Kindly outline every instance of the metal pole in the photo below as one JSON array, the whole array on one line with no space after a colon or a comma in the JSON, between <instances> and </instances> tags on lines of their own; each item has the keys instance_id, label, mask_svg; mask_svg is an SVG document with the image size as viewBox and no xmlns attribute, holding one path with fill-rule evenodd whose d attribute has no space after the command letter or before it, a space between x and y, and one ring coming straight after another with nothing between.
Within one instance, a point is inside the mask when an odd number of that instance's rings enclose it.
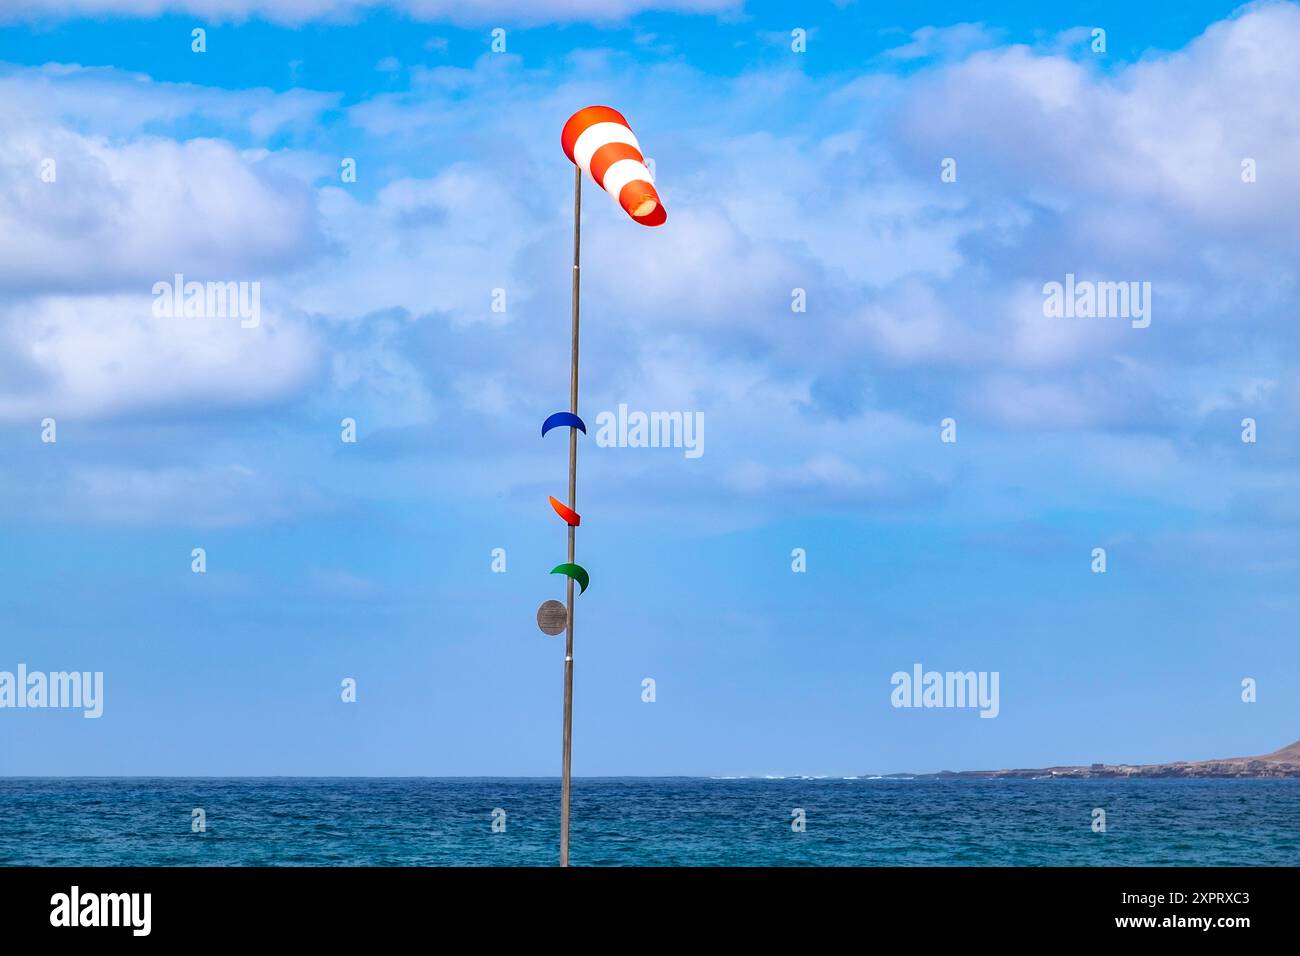
<instances>
[{"instance_id":1,"label":"metal pole","mask_svg":"<svg viewBox=\"0 0 1300 956\"><path fill-rule=\"evenodd\" d=\"M571 775L573 674L574 579L567 576L567 599L566 651L564 667L564 699L560 855L560 866L568 867ZM575 164L574 222L573 245L572 295L571 395L570 410L576 416L578 412L580 249L581 168ZM568 507L576 511L577 428L570 426ZM567 561L572 564L575 560L575 526L569 525L568 531Z\"/></svg>"}]
</instances>

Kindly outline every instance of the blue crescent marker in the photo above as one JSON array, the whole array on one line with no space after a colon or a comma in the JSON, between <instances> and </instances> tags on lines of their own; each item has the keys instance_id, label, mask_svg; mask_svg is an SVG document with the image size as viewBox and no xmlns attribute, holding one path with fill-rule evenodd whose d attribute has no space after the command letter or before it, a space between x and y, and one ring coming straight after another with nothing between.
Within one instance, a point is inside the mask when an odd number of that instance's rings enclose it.
<instances>
[{"instance_id":1,"label":"blue crescent marker","mask_svg":"<svg viewBox=\"0 0 1300 956\"><path fill-rule=\"evenodd\" d=\"M543 437L551 428L566 426L576 427L586 435L586 427L581 418L571 412L556 412L549 416L542 425L542 433Z\"/></svg>"}]
</instances>

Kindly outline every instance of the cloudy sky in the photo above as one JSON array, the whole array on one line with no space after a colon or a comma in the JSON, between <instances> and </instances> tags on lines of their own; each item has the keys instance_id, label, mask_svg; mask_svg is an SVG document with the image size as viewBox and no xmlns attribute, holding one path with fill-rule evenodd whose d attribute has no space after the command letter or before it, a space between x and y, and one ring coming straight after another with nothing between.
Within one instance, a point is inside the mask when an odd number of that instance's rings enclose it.
<instances>
[{"instance_id":1,"label":"cloudy sky","mask_svg":"<svg viewBox=\"0 0 1300 956\"><path fill-rule=\"evenodd\" d=\"M1296 309L1300 235L1300 5L1189 2L1156 18L1111 1L1048 11L1039 5L811 3L795 14L758 0L8 0L0 12L0 669L104 671L105 714L0 710L0 772L15 774L557 774L563 646L534 626L537 604L560 596L565 533L545 499L566 489L565 439L539 439L540 421L567 403L572 170L558 143L566 117L597 102L624 112L653 162L670 219L662 229L639 228L589 182L584 204L582 409L702 412L705 453L580 444L578 559L593 575L576 617L576 774L835 774L1082 762L1194 759L1269 751L1300 737L1300 360ZM891 674L924 668L1000 672L1000 715L890 707ZM180 272L190 281L260 283L261 320L155 316L153 286ZM1117 317L1045 317L1044 284L1082 280L1151 283L1150 327ZM342 419L356 419L358 442L340 441ZM339 700L346 677L358 681L356 704ZM1257 680L1258 702L1242 702L1243 679Z\"/></svg>"}]
</instances>

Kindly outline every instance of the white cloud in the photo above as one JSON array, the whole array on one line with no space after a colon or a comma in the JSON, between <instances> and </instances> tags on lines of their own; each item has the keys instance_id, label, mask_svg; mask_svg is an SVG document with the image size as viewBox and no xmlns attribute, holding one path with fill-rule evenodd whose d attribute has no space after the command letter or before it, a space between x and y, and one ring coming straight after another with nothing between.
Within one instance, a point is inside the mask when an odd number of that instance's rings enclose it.
<instances>
[{"instance_id":1,"label":"white cloud","mask_svg":"<svg viewBox=\"0 0 1300 956\"><path fill-rule=\"evenodd\" d=\"M531 292L528 282L514 270L514 258L538 233L539 213L528 206L528 198L541 190L529 190L527 177L510 181L479 165L466 163L453 166L428 179L398 179L382 187L372 202L361 201L344 189L332 186L322 189L321 206L325 231L341 253L306 271L298 284L297 303L307 311L357 317L379 308L401 307L417 314L433 312L450 314L458 322L504 323ZM506 313L492 311L493 289L504 288Z\"/></svg>"},{"instance_id":2,"label":"white cloud","mask_svg":"<svg viewBox=\"0 0 1300 956\"><path fill-rule=\"evenodd\" d=\"M46 525L81 523L133 526L167 525L211 529L262 524L299 517L305 513L327 511L332 504L313 488L301 482L288 486L275 474L237 462L150 466L66 463L50 471L41 485L11 481L8 476L0 476L0 486L4 492L0 507L7 520L36 521Z\"/></svg>"},{"instance_id":3,"label":"white cloud","mask_svg":"<svg viewBox=\"0 0 1300 956\"><path fill-rule=\"evenodd\" d=\"M189 13L211 21L236 20L259 17L281 23L296 24L319 18L350 19L375 9L389 8L421 20L449 21L460 24L481 24L495 20L528 23L587 21L608 22L623 20L640 12L657 10L692 13L719 13L739 8L742 0L474 0L473 4L458 0L7 0L0 19L53 18L111 14L149 18L167 13Z\"/></svg>"},{"instance_id":4,"label":"white cloud","mask_svg":"<svg viewBox=\"0 0 1300 956\"><path fill-rule=\"evenodd\" d=\"M0 339L9 373L0 379L0 421L38 421L43 417L91 419L154 413L213 412L254 407L293 395L317 371L319 346L312 332L298 323L282 319L263 307L262 322L257 328L242 328L238 318L155 318L152 313L153 298L146 296L48 296L0 306Z\"/></svg>"},{"instance_id":5,"label":"white cloud","mask_svg":"<svg viewBox=\"0 0 1300 956\"><path fill-rule=\"evenodd\" d=\"M0 123L43 129L54 125L111 139L139 135L146 129L161 134L174 125L199 123L231 136L250 137L259 142L280 133L305 131L317 127L323 114L339 105L339 94L298 89L277 92L267 88L228 90L185 83L158 82L145 75L107 67L93 67L76 64L49 64L39 67L16 67L0 63Z\"/></svg>"},{"instance_id":6,"label":"white cloud","mask_svg":"<svg viewBox=\"0 0 1300 956\"><path fill-rule=\"evenodd\" d=\"M760 494L766 490L859 503L947 485L929 460L940 416L957 413L965 435L983 431L1187 428L1237 401L1280 402L1285 389L1260 389L1294 353L1289 310L1294 278L1293 184L1275 171L1297 145L1297 118L1273 87L1298 69L1280 54L1300 43L1294 9L1265 7L1213 28L1183 51L1103 73L1082 62L1021 47L984 51L904 77L814 78L784 69L720 81L677 63L646 68L616 51L529 71L517 57L485 57L472 68L411 69L411 88L365 100L338 115L377 146L358 188L307 186L316 157L242 150L218 140L179 143L140 135L123 109L105 116L112 135L97 132L93 103L119 88L149 115L178 123L192 97L212 123L242 124L254 108L270 129L315 122L337 97L222 94L81 71L38 73L66 120L58 134L100 163L123 198L115 207L92 192L44 210L34 237L2 239L29 275L59 291L7 310L0 415L29 419L57 401L82 414L127 414L195 406L187 381L201 382L221 407L284 401L310 384L315 357L330 350L330 388L369 402L368 421L415 427L441 417L446 448L485 455L483 434L458 435L445 406L509 423L553 393L565 365L571 168L558 150L555 131L574 106L615 94L657 164L670 222L661 230L637 229L588 181L584 193L584 401L705 410L709 423L706 486ZM75 298L80 280L98 288L182 254L226 270L273 260L286 257L275 287L278 343L249 352L241 339L182 342L176 329L151 328L126 297ZM1068 272L1155 283L1154 326L1043 318L1040 287ZM219 210L188 194L192 167L236 187ZM0 195L0 212L14 225L29 217L39 180ZM929 471L913 476L871 456L903 447ZM162 164L163 209L136 171L143 157ZM1260 159L1261 182L1242 185L1236 158L1246 143ZM31 169L33 149L17 123L12 154ZM958 183L939 183L939 158L958 157ZM115 215L93 245L81 233L109 213ZM809 312L791 312L791 288L806 288ZM644 460L622 455L599 467L638 468ZM506 289L507 312L491 312L492 289ZM126 328L123 344L104 339L104 327Z\"/></svg>"},{"instance_id":7,"label":"white cloud","mask_svg":"<svg viewBox=\"0 0 1300 956\"><path fill-rule=\"evenodd\" d=\"M935 57L950 58L964 55L978 49L995 45L1000 35L1000 31L991 30L983 24L966 22L944 27L926 26L913 31L909 42L890 49L883 54L884 59L904 61L920 60Z\"/></svg>"},{"instance_id":8,"label":"white cloud","mask_svg":"<svg viewBox=\"0 0 1300 956\"><path fill-rule=\"evenodd\" d=\"M1149 57L1106 76L1088 60L1038 54L1023 45L982 52L920 78L904 104L901 128L910 142L940 155L979 156L980 166L966 165L982 188L995 185L1030 195L1037 191L1072 198L1075 207L1090 203L1144 202L1146 213L1185 217L1203 228L1264 228L1294 245L1300 237L1300 224L1295 217L1275 217L1271 211L1300 204L1300 178L1283 174L1300 150L1300 120L1291 91L1300 87L1300 59L1294 52L1300 33L1300 8L1293 4L1265 4L1213 25L1181 51ZM1241 181L1241 160L1254 157L1261 171L1258 183L1247 185Z\"/></svg>"},{"instance_id":9,"label":"white cloud","mask_svg":"<svg viewBox=\"0 0 1300 956\"><path fill-rule=\"evenodd\" d=\"M198 409L242 409L282 400L306 382L317 365L315 336L301 322L280 317L282 272L313 258L323 247L313 191L292 172L305 158L258 149L242 151L220 138L178 141L139 130L196 115L270 132L318 113L331 98L308 94L278 98L268 91L225 95L176 84L159 84L118 71L49 66L8 72L0 79L0 157L6 176L0 199L0 337L6 344L0 388L0 420L58 417L97 418ZM242 330L237 319L156 319L151 314L153 285L178 273L190 280L262 282L263 325Z\"/></svg>"},{"instance_id":10,"label":"white cloud","mask_svg":"<svg viewBox=\"0 0 1300 956\"><path fill-rule=\"evenodd\" d=\"M143 77L114 70L49 65L39 68L6 70L0 77L0 163L6 174L0 197L0 290L12 293L147 291L153 282L180 271L206 279L249 279L295 266L320 252L321 240L312 189L292 172L308 161L302 155L239 149L223 138L179 140L142 132L194 120L219 128L231 126L260 137L316 120L337 98L298 90L279 96L268 90L230 92L206 90L182 84L156 84Z\"/></svg>"},{"instance_id":11,"label":"white cloud","mask_svg":"<svg viewBox=\"0 0 1300 956\"><path fill-rule=\"evenodd\" d=\"M206 279L251 279L311 257L319 243L313 195L299 183L258 170L227 143L214 140L174 141L156 138L135 139L120 145L62 130L8 128L3 153L12 176L0 195L0 288L15 291L137 289L147 291L155 281L180 271ZM47 157L54 162L55 182L42 179L42 163Z\"/></svg>"}]
</instances>

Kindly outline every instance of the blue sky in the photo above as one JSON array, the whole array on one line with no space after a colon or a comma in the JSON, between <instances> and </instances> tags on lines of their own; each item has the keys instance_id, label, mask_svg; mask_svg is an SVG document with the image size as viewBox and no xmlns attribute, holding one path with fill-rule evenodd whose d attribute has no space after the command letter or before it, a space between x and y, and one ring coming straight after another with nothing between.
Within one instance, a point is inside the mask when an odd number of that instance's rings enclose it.
<instances>
[{"instance_id":1,"label":"blue sky","mask_svg":"<svg viewBox=\"0 0 1300 956\"><path fill-rule=\"evenodd\" d=\"M0 668L104 671L105 715L0 709L0 774L557 774L563 646L535 629L536 605L559 596L565 532L545 501L565 490L565 441L537 437L542 418L567 404L570 167L557 142L565 118L591 102L621 109L653 159L670 220L661 230L638 228L589 183L585 194L582 410L698 410L706 420L704 455L687 460L681 450L580 446L578 559L593 575L576 614L575 774L830 774L1200 758L1266 752L1300 737L1297 274L1300 251L1300 6L1188 3L1156 15L1125 4L809 4L548 0L467 4L333 0L19 0L0 15ZM890 707L890 676L919 662L928 669L1000 672L1000 715ZM179 272L199 281L260 281L262 323L153 317L151 287ZM1152 283L1152 322L1043 316L1041 289L1065 277ZM358 681L358 703L340 702L342 678ZM358 443L340 442L342 418L357 420ZM207 574L190 573L194 547L207 549ZM190 52L193 27L207 29L207 53ZM1240 441L1244 417L1258 421L1258 442ZM793 548L806 549L807 573L791 573ZM1245 677L1258 680L1258 702L1240 700ZM1090 571L1095 547L1107 549L1107 573ZM790 50L793 28L807 29L807 52ZM957 181L940 181L943 158L957 159ZM939 441L946 417L957 420L957 443ZM342 159L356 159L357 182L340 181ZM40 441L44 418L57 420L57 443ZM493 28L506 29L506 52L489 51ZM1092 28L1106 29L1106 53L1091 51Z\"/></svg>"}]
</instances>

